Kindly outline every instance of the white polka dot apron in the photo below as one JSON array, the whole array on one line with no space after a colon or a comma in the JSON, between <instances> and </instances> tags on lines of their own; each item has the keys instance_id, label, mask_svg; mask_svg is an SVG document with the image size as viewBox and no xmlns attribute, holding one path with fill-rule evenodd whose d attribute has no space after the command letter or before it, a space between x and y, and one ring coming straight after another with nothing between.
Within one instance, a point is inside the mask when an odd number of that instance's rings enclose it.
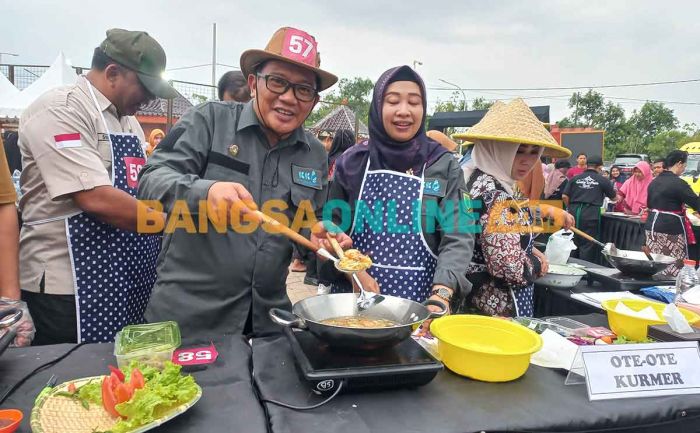
<instances>
[{"instance_id":1,"label":"white polka dot apron","mask_svg":"<svg viewBox=\"0 0 700 433\"><path fill-rule=\"evenodd\" d=\"M365 218L358 224L357 205L350 235L353 241L353 247L369 255L374 262L368 272L379 284L381 293L421 302L429 298L438 257L431 251L423 237L420 213L425 178L387 170L369 170L369 159L363 179L358 200L368 207L374 216L376 206L383 206L381 229L377 226L372 227ZM401 226L407 227L407 230L396 230Z\"/></svg>"},{"instance_id":2,"label":"white polka dot apron","mask_svg":"<svg viewBox=\"0 0 700 433\"><path fill-rule=\"evenodd\" d=\"M145 235L124 231L104 223L85 213L66 218L66 229L75 287L78 333L78 342L113 342L115 334L126 325L143 322L143 315L156 279L156 261L160 248L160 235ZM112 157L112 180L113 186L135 197L138 185L137 180L138 173L146 161L139 138L133 134L110 134L91 85L89 89L109 135Z\"/></svg>"}]
</instances>

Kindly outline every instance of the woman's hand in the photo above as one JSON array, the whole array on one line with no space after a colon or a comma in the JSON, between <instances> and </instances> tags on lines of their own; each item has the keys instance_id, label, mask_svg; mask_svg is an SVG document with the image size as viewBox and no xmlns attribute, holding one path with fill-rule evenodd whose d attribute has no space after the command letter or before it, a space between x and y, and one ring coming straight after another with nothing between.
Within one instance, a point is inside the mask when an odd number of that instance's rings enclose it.
<instances>
[{"instance_id":1,"label":"woman's hand","mask_svg":"<svg viewBox=\"0 0 700 433\"><path fill-rule=\"evenodd\" d=\"M356 273L356 274L362 285L365 291L380 294L380 288L376 280L370 275L366 271L362 271ZM352 283L353 288L353 292L357 293L361 290L357 285L351 274L346 274Z\"/></svg>"},{"instance_id":2,"label":"woman's hand","mask_svg":"<svg viewBox=\"0 0 700 433\"><path fill-rule=\"evenodd\" d=\"M546 275L548 272L548 261L545 255L536 248L533 248L533 254L540 262L541 266L540 273L538 276L539 277Z\"/></svg>"},{"instance_id":3,"label":"woman's hand","mask_svg":"<svg viewBox=\"0 0 700 433\"><path fill-rule=\"evenodd\" d=\"M540 208L543 217L547 218L551 218L556 226L560 226L567 230L568 230L575 225L575 221L574 216L562 209L557 207L545 204L540 204Z\"/></svg>"},{"instance_id":4,"label":"woman's hand","mask_svg":"<svg viewBox=\"0 0 700 433\"><path fill-rule=\"evenodd\" d=\"M332 223L327 221L320 221L311 229L311 241L320 248L323 248L332 254L334 250L327 238L328 235L335 237L342 249L345 250L352 247L352 242L351 238ZM324 256L318 255L322 260L326 260ZM329 232L326 227L334 227Z\"/></svg>"},{"instance_id":5,"label":"woman's hand","mask_svg":"<svg viewBox=\"0 0 700 433\"><path fill-rule=\"evenodd\" d=\"M421 337L431 337L430 330L430 326L432 322L432 318L428 320L424 321L418 331L417 335ZM445 307L446 310L445 315L451 314L450 304L450 300L447 300L441 297L436 294L429 297L428 299L436 301L442 303ZM434 312L438 312L442 311L442 308L436 306L430 305L427 307L429 311Z\"/></svg>"}]
</instances>

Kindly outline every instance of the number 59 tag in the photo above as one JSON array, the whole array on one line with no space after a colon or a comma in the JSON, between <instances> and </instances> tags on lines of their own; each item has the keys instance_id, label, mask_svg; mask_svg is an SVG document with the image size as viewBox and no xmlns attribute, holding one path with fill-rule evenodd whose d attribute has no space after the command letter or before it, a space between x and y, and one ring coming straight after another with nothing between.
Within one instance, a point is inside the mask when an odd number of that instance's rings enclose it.
<instances>
[{"instance_id":1,"label":"number 59 tag","mask_svg":"<svg viewBox=\"0 0 700 433\"><path fill-rule=\"evenodd\" d=\"M172 359L173 363L183 366L207 364L215 362L218 356L218 353L213 343L209 347L196 348L180 349L174 352Z\"/></svg>"}]
</instances>

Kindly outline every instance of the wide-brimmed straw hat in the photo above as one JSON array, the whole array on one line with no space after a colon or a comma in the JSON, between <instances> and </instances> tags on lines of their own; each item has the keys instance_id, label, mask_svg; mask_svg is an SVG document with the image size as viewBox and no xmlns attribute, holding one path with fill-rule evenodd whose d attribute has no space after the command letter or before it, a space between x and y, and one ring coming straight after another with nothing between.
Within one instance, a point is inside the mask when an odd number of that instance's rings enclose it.
<instances>
[{"instance_id":1,"label":"wide-brimmed straw hat","mask_svg":"<svg viewBox=\"0 0 700 433\"><path fill-rule=\"evenodd\" d=\"M480 121L466 132L454 135L453 137L471 141L482 140L490 140L513 143L535 145L544 147L544 156L559 158L568 158L573 153L568 149L559 145L551 134L523 100L519 98L506 104L498 100Z\"/></svg>"},{"instance_id":2,"label":"wide-brimmed straw hat","mask_svg":"<svg viewBox=\"0 0 700 433\"><path fill-rule=\"evenodd\" d=\"M273 35L264 50L252 49L243 52L240 59L240 68L245 77L255 73L256 67L265 61L274 60L292 64L311 71L318 76L319 91L325 90L337 82L338 77L330 73L320 69L320 56L315 38L302 30L290 27L284 27L277 30Z\"/></svg>"}]
</instances>

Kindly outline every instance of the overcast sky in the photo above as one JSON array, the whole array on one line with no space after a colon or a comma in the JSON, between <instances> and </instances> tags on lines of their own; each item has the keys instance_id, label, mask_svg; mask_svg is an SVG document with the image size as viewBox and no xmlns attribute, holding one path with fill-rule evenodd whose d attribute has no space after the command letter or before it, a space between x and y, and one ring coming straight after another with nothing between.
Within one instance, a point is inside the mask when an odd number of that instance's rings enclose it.
<instances>
[{"instance_id":1,"label":"overcast sky","mask_svg":"<svg viewBox=\"0 0 700 433\"><path fill-rule=\"evenodd\" d=\"M583 86L700 79L699 27L700 1L624 1L618 0L548 1L327 0L323 1L207 0L114 0L110 1L46 0L0 0L0 13L3 17L0 33L0 52L19 53L19 57L3 56L3 62L22 64L50 64L61 49L75 65L89 65L92 49L104 39L105 30L114 27L149 31L166 49L169 69L211 63L212 49L212 22L217 22L217 62L237 66L241 51L250 48L263 48L276 28L287 25L302 28L317 38L324 68L342 77L364 76L375 80L385 69L400 64L412 65L414 60L423 62L416 67L429 86L429 103L451 96L441 78L469 89ZM681 122L700 123L700 82L681 84L644 87L600 89L608 97L697 103L697 105L669 104ZM568 114L567 101L573 90L519 91L466 91L467 100L479 97L506 99L517 96L542 97L526 100L531 105L550 105L553 122ZM211 81L211 67L169 71L171 78L206 83ZM612 99L623 106L628 115L643 102ZM216 78L228 69L220 66Z\"/></svg>"}]
</instances>

